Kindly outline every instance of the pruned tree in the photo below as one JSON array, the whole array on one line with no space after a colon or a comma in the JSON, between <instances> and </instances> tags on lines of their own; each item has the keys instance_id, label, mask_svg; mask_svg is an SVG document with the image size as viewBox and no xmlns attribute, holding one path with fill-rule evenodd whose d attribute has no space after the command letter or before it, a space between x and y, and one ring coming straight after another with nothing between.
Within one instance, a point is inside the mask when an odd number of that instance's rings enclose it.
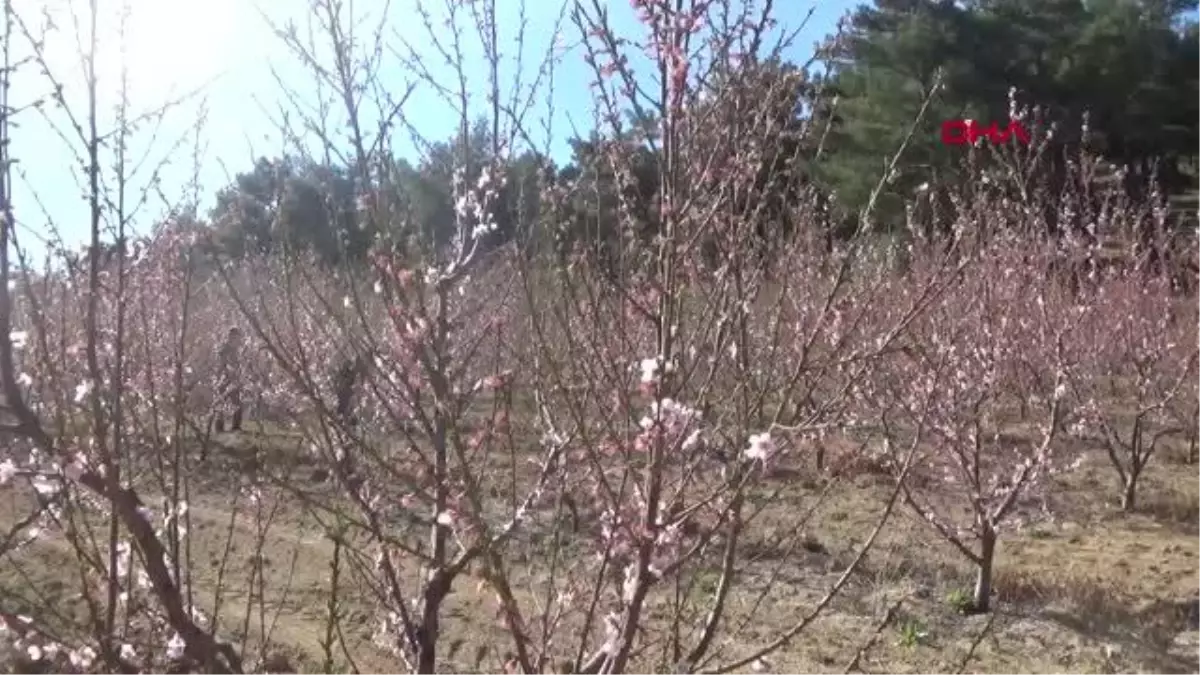
<instances>
[{"instance_id":1,"label":"pruned tree","mask_svg":"<svg viewBox=\"0 0 1200 675\"><path fill-rule=\"evenodd\" d=\"M1064 291L1048 280L1044 272L1050 258L1044 251L1030 250L1031 241L1004 235L977 249L961 238L955 245L965 249L956 265L939 264L941 246L935 240L917 248L909 274L889 290L892 297L904 298L920 292L928 278L950 287L913 325L900 348L883 361L875 377L858 385L859 399L870 413L870 422L882 429L893 468L901 465L895 455L910 445L919 448L911 482L903 486L904 500L916 514L976 567L973 606L979 612L990 611L996 547L1004 530L1038 515L1029 505L1048 489L1050 476L1073 465L1057 441L1066 417L1066 371L1072 356L1065 346L1074 318L1063 303Z\"/></svg>"},{"instance_id":2,"label":"pruned tree","mask_svg":"<svg viewBox=\"0 0 1200 675\"><path fill-rule=\"evenodd\" d=\"M1121 508L1127 512L1136 509L1139 483L1148 463L1170 437L1194 438L1196 419L1192 419L1197 381L1197 319L1193 303L1174 297L1167 273L1148 278L1133 268L1111 273L1081 300L1079 348L1083 357L1068 373L1071 392L1082 415L1071 429L1079 439L1103 447L1119 482Z\"/></svg>"}]
</instances>

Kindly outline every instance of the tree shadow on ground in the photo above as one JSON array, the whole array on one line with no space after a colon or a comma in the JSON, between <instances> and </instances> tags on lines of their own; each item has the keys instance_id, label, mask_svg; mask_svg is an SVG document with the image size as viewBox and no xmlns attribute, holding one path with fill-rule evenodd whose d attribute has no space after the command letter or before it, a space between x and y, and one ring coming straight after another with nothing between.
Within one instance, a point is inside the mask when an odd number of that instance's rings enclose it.
<instances>
[{"instance_id":1,"label":"tree shadow on ground","mask_svg":"<svg viewBox=\"0 0 1200 675\"><path fill-rule=\"evenodd\" d=\"M1174 601L1158 601L1137 610L1123 599L1112 598L1108 601L1090 602L1084 606L1042 609L1041 615L1076 633L1097 641L1115 645L1134 656L1143 670L1174 673L1200 672L1200 660L1193 650L1190 657L1171 650L1172 643L1180 633L1196 629L1197 599Z\"/></svg>"}]
</instances>

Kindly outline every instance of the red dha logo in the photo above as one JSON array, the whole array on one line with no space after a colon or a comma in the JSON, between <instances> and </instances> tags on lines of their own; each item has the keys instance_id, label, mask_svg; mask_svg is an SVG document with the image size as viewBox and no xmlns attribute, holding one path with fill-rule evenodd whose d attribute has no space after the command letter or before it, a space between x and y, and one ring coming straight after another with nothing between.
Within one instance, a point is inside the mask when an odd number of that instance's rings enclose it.
<instances>
[{"instance_id":1,"label":"red dha logo","mask_svg":"<svg viewBox=\"0 0 1200 675\"><path fill-rule=\"evenodd\" d=\"M973 145L981 138L985 137L995 144L1004 144L1014 135L1023 144L1030 144L1030 137L1028 131L1020 122L1011 121L1006 129L1002 130L997 123L993 122L985 127L972 120L949 120L942 123L941 138L944 145Z\"/></svg>"}]
</instances>

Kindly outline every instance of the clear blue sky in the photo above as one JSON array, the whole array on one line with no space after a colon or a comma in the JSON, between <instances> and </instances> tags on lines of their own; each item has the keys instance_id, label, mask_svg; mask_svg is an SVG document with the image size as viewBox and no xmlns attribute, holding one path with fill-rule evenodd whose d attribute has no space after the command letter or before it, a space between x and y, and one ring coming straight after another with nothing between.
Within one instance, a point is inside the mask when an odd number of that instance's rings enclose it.
<instances>
[{"instance_id":1,"label":"clear blue sky","mask_svg":"<svg viewBox=\"0 0 1200 675\"><path fill-rule=\"evenodd\" d=\"M101 133L112 126L119 97L120 47L124 43L132 111L149 111L190 91L200 92L142 127L130 145L131 162L143 164L131 181L130 199L136 199L156 166L166 158L170 164L161 173L161 188L168 202L183 201L193 174L193 151L198 136L201 148L198 179L202 213L206 213L215 191L235 173L249 168L254 156L277 156L284 150L276 122L283 96L272 69L293 89L311 97L313 79L272 33L262 15L279 22L295 19L303 31L307 21L307 0L124 0L130 11L124 40L118 31L121 1L100 0L102 16L99 58ZM88 229L88 213L78 152L80 145L64 115L48 103L46 117L31 108L17 116L12 148L18 171L14 178L14 204L24 243L37 250L32 234L46 235L47 218L53 219L70 246L84 243ZM46 55L77 115L87 114L71 7L82 14L87 3L80 0L29 0L17 4L29 29L39 34L48 15L56 27L46 36ZM593 126L586 67L578 47L563 52L556 72L552 154L561 157L573 123L584 133ZM404 112L409 120L426 138L443 139L453 135L458 120L430 87L419 85ZM454 78L433 50L411 0L391 0L387 19L389 35L403 37L429 57L435 76L449 84ZM788 55L798 61L808 57L814 44L833 31L840 16L860 3L854 0L815 0L815 13ZM552 39L558 0L528 0L525 61L535 66ZM14 79L10 103L23 106L47 95L53 88L37 68L26 66ZM514 70L518 3L500 0L501 50L510 76ZM775 0L781 29L794 29L814 5L813 0ZM627 1L614 0L609 4L618 33L642 35ZM141 232L162 216L168 205L157 196L142 206L132 225ZM476 104L484 104L482 63L478 48L467 54L470 76L479 93ZM393 58L385 71L389 86L400 91L409 77ZM360 15L380 11L382 0L349 1ZM567 20L562 41L568 48L578 42L578 30ZM13 45L18 58L29 53L27 40L16 38ZM400 154L416 160L414 145L395 149ZM55 121L72 143L68 145L50 125ZM427 3L437 13L444 3L434 0ZM202 114L205 121L198 134L193 129ZM524 80L531 80L534 66L527 66ZM546 107L540 103L537 115L544 119ZM111 151L104 164L113 164ZM469 34L463 42L476 44Z\"/></svg>"}]
</instances>

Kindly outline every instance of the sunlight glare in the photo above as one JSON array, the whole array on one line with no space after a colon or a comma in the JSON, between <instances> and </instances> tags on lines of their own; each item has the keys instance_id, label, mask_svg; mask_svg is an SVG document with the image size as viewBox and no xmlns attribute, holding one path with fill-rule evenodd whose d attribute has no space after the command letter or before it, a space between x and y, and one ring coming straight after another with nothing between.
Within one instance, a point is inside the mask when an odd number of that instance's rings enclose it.
<instances>
[{"instance_id":1,"label":"sunlight glare","mask_svg":"<svg viewBox=\"0 0 1200 675\"><path fill-rule=\"evenodd\" d=\"M122 48L132 97L145 102L157 102L193 90L238 67L239 61L253 57L248 47L262 40L252 41L249 27L261 29L261 22L254 12L252 3L241 0L121 0L117 2L99 2L97 71L98 79L111 87L121 76ZM80 44L86 52L88 3L80 0L44 0L43 5L54 29L46 41L48 62L65 82L81 83ZM123 9L128 11L124 39L120 39Z\"/></svg>"}]
</instances>

